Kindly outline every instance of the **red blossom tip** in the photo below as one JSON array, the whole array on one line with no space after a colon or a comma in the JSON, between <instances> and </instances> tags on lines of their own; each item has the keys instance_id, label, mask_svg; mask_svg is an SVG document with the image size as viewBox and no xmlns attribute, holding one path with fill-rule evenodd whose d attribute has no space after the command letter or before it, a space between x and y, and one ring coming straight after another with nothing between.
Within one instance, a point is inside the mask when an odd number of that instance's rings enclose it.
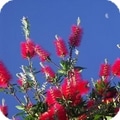
<instances>
[{"instance_id":1,"label":"red blossom tip","mask_svg":"<svg viewBox=\"0 0 120 120\"><path fill-rule=\"evenodd\" d=\"M35 50L36 54L40 57L41 61L43 62L48 60L49 62L50 58L50 53L49 53L45 50L39 45L36 45Z\"/></svg>"},{"instance_id":2,"label":"red blossom tip","mask_svg":"<svg viewBox=\"0 0 120 120\"><path fill-rule=\"evenodd\" d=\"M55 73L50 66L45 66L42 68L42 72L45 74L46 78L47 79L49 79L47 80L51 82L55 76Z\"/></svg>"},{"instance_id":3,"label":"red blossom tip","mask_svg":"<svg viewBox=\"0 0 120 120\"><path fill-rule=\"evenodd\" d=\"M58 101L55 99L60 98L62 98L62 95L60 90L55 88L50 88L47 92L46 97L46 101L48 104L48 106L50 106L56 103Z\"/></svg>"},{"instance_id":4,"label":"red blossom tip","mask_svg":"<svg viewBox=\"0 0 120 120\"><path fill-rule=\"evenodd\" d=\"M65 43L63 39L59 37L58 36L54 42L56 50L57 55L60 57L65 57L68 53L68 51Z\"/></svg>"},{"instance_id":5,"label":"red blossom tip","mask_svg":"<svg viewBox=\"0 0 120 120\"><path fill-rule=\"evenodd\" d=\"M11 78L11 76L9 72L3 63L0 61L0 87L6 88L8 85Z\"/></svg>"},{"instance_id":6,"label":"red blossom tip","mask_svg":"<svg viewBox=\"0 0 120 120\"><path fill-rule=\"evenodd\" d=\"M35 50L35 45L33 41L29 39L27 39L27 41L21 43L21 53L22 57L26 59L27 58L33 58L31 57L35 56L35 52L34 48Z\"/></svg>"},{"instance_id":7,"label":"red blossom tip","mask_svg":"<svg viewBox=\"0 0 120 120\"><path fill-rule=\"evenodd\" d=\"M2 99L2 105L0 105L0 110L6 117L8 114L8 107L9 106L5 105L5 101L6 100Z\"/></svg>"},{"instance_id":8,"label":"red blossom tip","mask_svg":"<svg viewBox=\"0 0 120 120\"><path fill-rule=\"evenodd\" d=\"M112 66L112 71L113 75L116 75L114 76L120 77L120 58L118 58L114 63Z\"/></svg>"},{"instance_id":9,"label":"red blossom tip","mask_svg":"<svg viewBox=\"0 0 120 120\"><path fill-rule=\"evenodd\" d=\"M105 77L111 76L110 75L110 69L111 71L110 66L109 64L101 64L99 74L100 77L104 76Z\"/></svg>"},{"instance_id":10,"label":"red blossom tip","mask_svg":"<svg viewBox=\"0 0 120 120\"><path fill-rule=\"evenodd\" d=\"M80 45L82 37L83 31L83 29L81 27L74 25L72 27L72 32L69 38L69 42L70 46L74 47L78 47Z\"/></svg>"}]
</instances>

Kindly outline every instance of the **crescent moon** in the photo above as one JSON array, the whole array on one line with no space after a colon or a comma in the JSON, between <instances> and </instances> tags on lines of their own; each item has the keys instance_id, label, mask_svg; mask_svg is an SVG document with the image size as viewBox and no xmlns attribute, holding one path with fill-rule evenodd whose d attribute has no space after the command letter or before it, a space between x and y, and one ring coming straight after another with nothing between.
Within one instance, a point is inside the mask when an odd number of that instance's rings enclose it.
<instances>
[{"instance_id":1,"label":"crescent moon","mask_svg":"<svg viewBox=\"0 0 120 120\"><path fill-rule=\"evenodd\" d=\"M109 16L108 13L105 13L105 18L107 18L108 20Z\"/></svg>"}]
</instances>

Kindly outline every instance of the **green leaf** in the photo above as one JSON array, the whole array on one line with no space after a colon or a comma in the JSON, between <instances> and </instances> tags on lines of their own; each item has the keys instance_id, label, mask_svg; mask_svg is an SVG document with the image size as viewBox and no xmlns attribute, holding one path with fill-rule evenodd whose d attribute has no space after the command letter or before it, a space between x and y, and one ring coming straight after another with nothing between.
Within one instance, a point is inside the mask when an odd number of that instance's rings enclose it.
<instances>
[{"instance_id":1,"label":"green leaf","mask_svg":"<svg viewBox=\"0 0 120 120\"><path fill-rule=\"evenodd\" d=\"M66 75L66 71L62 70L58 70L58 73L65 75Z\"/></svg>"},{"instance_id":2,"label":"green leaf","mask_svg":"<svg viewBox=\"0 0 120 120\"><path fill-rule=\"evenodd\" d=\"M113 118L110 116L106 116L107 120L111 120Z\"/></svg>"},{"instance_id":3,"label":"green leaf","mask_svg":"<svg viewBox=\"0 0 120 120\"><path fill-rule=\"evenodd\" d=\"M24 120L35 120L35 118L31 116L27 116Z\"/></svg>"},{"instance_id":4,"label":"green leaf","mask_svg":"<svg viewBox=\"0 0 120 120\"><path fill-rule=\"evenodd\" d=\"M75 66L74 69L80 71L78 72L82 72L83 69L87 69L86 68L79 66Z\"/></svg>"},{"instance_id":5,"label":"green leaf","mask_svg":"<svg viewBox=\"0 0 120 120\"><path fill-rule=\"evenodd\" d=\"M95 114L94 120L98 120L103 116L98 114L96 116Z\"/></svg>"},{"instance_id":6,"label":"green leaf","mask_svg":"<svg viewBox=\"0 0 120 120\"><path fill-rule=\"evenodd\" d=\"M21 112L20 112L14 115L15 117L20 116L22 116L26 113L23 111Z\"/></svg>"},{"instance_id":7,"label":"green leaf","mask_svg":"<svg viewBox=\"0 0 120 120\"><path fill-rule=\"evenodd\" d=\"M60 64L60 66L61 66L63 70L67 71L69 69L70 65L71 64L67 61L62 60Z\"/></svg>"},{"instance_id":8,"label":"green leaf","mask_svg":"<svg viewBox=\"0 0 120 120\"><path fill-rule=\"evenodd\" d=\"M22 106L17 105L16 108L19 110L24 110L24 107Z\"/></svg>"},{"instance_id":9,"label":"green leaf","mask_svg":"<svg viewBox=\"0 0 120 120\"><path fill-rule=\"evenodd\" d=\"M60 65L64 70L66 62L67 61L62 60L60 63Z\"/></svg>"}]
</instances>

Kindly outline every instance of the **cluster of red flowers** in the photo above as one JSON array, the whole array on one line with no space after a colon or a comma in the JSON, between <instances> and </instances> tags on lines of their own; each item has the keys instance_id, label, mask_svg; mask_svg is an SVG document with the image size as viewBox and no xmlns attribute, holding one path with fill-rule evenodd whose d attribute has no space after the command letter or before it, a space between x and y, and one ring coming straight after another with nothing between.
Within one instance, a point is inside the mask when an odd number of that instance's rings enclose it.
<instances>
[{"instance_id":1,"label":"cluster of red flowers","mask_svg":"<svg viewBox=\"0 0 120 120\"><path fill-rule=\"evenodd\" d=\"M39 45L35 45L33 41L28 38L26 41L21 43L21 49L22 57L25 58L31 58L37 54L40 58L42 62L47 61L45 60L49 60L50 53L49 53L45 50ZM73 25L72 28L72 32L69 38L69 45L73 47L79 46L81 41L82 35L83 32L81 31L83 31L82 28L76 25ZM68 53L68 52L65 42L62 38L56 36L56 40L54 42L56 48L56 52L59 57L65 57Z\"/></svg>"},{"instance_id":2,"label":"cluster of red flowers","mask_svg":"<svg viewBox=\"0 0 120 120\"><path fill-rule=\"evenodd\" d=\"M117 94L117 90L114 88L111 89L110 82L111 82L110 79L111 79L110 77L111 73L113 76L119 76L119 71L120 67L119 66L120 62L118 62L119 60L118 58L112 66L106 62L106 59L104 64L101 64L99 74L100 78L96 83L96 87L95 85L96 89L96 90L98 94L98 95L103 96L103 102L110 103L108 102L113 102L114 99L112 98L115 98Z\"/></svg>"},{"instance_id":3,"label":"cluster of red flowers","mask_svg":"<svg viewBox=\"0 0 120 120\"><path fill-rule=\"evenodd\" d=\"M35 56L36 55L38 55L40 57L41 61L45 61L48 60L48 59L50 55L47 51L44 50L41 46L37 45L35 45L35 44L32 40L28 39L26 41L21 43L21 53L23 58L31 58Z\"/></svg>"},{"instance_id":4,"label":"cluster of red flowers","mask_svg":"<svg viewBox=\"0 0 120 120\"><path fill-rule=\"evenodd\" d=\"M68 119L65 108L58 102L58 99L64 99L66 101L70 101L70 104L73 106L75 106L81 103L82 101L82 95L88 93L89 89L88 84L88 82L84 80L83 81L79 73L77 72L79 71L74 71L70 74L72 74L72 76L69 80L69 78L65 78L61 86L59 87L61 88L50 88L47 92L46 97L46 101L49 107L48 111L44 113L41 115L40 116L40 120L44 120L48 119L51 120L55 120L55 116L58 118L56 119L62 120L60 119L64 120L68 120Z\"/></svg>"},{"instance_id":5,"label":"cluster of red flowers","mask_svg":"<svg viewBox=\"0 0 120 120\"><path fill-rule=\"evenodd\" d=\"M20 90L22 91L23 90L26 95L25 99L26 103L25 104L21 104L23 110L28 112L25 113L32 115L35 111L36 112L35 114L39 120L68 120L72 118L76 118L77 116L77 120L87 120L87 114L84 113L86 109L88 113L89 112L89 108L93 107L97 102L95 101L100 98L102 103L108 103L113 102L113 97L114 99L117 95L117 91L114 86L113 89L110 84L110 78L111 74L114 76L120 77L120 58L119 58L115 61L113 65L108 64L107 60L106 59L104 64L101 64L99 74L99 78L95 83L95 85L93 89L94 91L94 95L88 99L89 100L84 101L84 95L88 94L90 90L89 82L88 81L83 79L81 75L81 67L77 66L75 66L76 60L72 58L72 54L71 53L74 49L80 45L83 32L83 29L78 25L73 25L72 27L72 31L69 38L69 47L70 53L69 53L64 40L60 37L56 37L56 41L55 39L54 43L56 50L56 54L61 58L60 66L57 66L58 70L58 71L54 72L51 67L46 65L44 66L42 62L48 61L52 63L53 63L50 57L50 53L45 50L39 45L35 44L27 35L27 37L26 41L21 43L21 54L24 59L28 59L29 61L29 68L28 66L24 66L22 67L23 73L20 73L19 76L20 79L18 81ZM30 61L34 56L38 56L39 57L41 61L40 63L41 67L42 67L40 71L44 74L48 84L48 81L51 85L46 92L46 88L42 90L41 89L36 79L35 74L40 72L34 71L31 64L31 67L30 65ZM0 88L5 88L15 86L10 84L11 76L5 66L1 61L0 63ZM40 105L35 104L37 105L32 104L32 103L27 92L28 88L30 88L36 90L36 92L34 98L40 101L41 103L41 98L43 97L42 102L46 104L47 106L47 110L45 107L45 111L43 108L40 109ZM3 113L3 114L7 116L8 112L7 107L6 105L2 105L1 104L0 109ZM77 109L78 105L80 107L82 106L81 110L79 113L79 108ZM70 108L74 108L76 110L67 110ZM16 97L19 103L23 103ZM67 54L69 57L66 59ZM98 106L94 106L97 108L98 110ZM93 113L89 114L93 116ZM45 105L43 104L42 103L42 107ZM42 97L40 96L42 93ZM98 98L95 97L97 96Z\"/></svg>"}]
</instances>

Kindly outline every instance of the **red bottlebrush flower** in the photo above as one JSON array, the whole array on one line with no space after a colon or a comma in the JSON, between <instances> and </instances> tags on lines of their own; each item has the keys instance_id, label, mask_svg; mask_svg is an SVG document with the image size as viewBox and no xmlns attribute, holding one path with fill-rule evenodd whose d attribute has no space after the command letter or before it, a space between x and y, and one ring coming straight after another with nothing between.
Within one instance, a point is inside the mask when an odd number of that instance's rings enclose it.
<instances>
[{"instance_id":1,"label":"red bottlebrush flower","mask_svg":"<svg viewBox=\"0 0 120 120\"><path fill-rule=\"evenodd\" d=\"M35 45L33 41L29 39L26 41L21 43L21 53L23 58L33 58L31 57L35 56Z\"/></svg>"},{"instance_id":2,"label":"red bottlebrush flower","mask_svg":"<svg viewBox=\"0 0 120 120\"><path fill-rule=\"evenodd\" d=\"M81 76L78 70L74 70L71 74L73 74L68 76L72 76L70 78L71 83L75 88L76 89L78 90L81 95L86 94L89 90L88 81L82 80Z\"/></svg>"},{"instance_id":3,"label":"red bottlebrush flower","mask_svg":"<svg viewBox=\"0 0 120 120\"><path fill-rule=\"evenodd\" d=\"M115 97L117 96L117 90L114 88L109 88L109 90L107 90L104 96L103 102L108 103L113 102Z\"/></svg>"},{"instance_id":4,"label":"red bottlebrush flower","mask_svg":"<svg viewBox=\"0 0 120 120\"><path fill-rule=\"evenodd\" d=\"M35 48L36 53L40 58L42 62L46 61L50 59L50 54L41 47L42 46L37 45Z\"/></svg>"},{"instance_id":5,"label":"red bottlebrush flower","mask_svg":"<svg viewBox=\"0 0 120 120\"><path fill-rule=\"evenodd\" d=\"M24 84L22 79L20 79L17 81L20 86L22 86Z\"/></svg>"},{"instance_id":6,"label":"red bottlebrush flower","mask_svg":"<svg viewBox=\"0 0 120 120\"><path fill-rule=\"evenodd\" d=\"M50 116L52 115L48 112L50 111L48 111L43 113L39 116L39 120L54 120L53 116Z\"/></svg>"},{"instance_id":7,"label":"red bottlebrush flower","mask_svg":"<svg viewBox=\"0 0 120 120\"><path fill-rule=\"evenodd\" d=\"M74 25L72 27L72 32L69 38L69 42L70 46L74 47L78 47L80 44L83 32L83 29L81 27Z\"/></svg>"},{"instance_id":8,"label":"red bottlebrush flower","mask_svg":"<svg viewBox=\"0 0 120 120\"><path fill-rule=\"evenodd\" d=\"M8 108L5 104L5 106L0 106L0 109L2 113L6 116L8 115Z\"/></svg>"},{"instance_id":9,"label":"red bottlebrush flower","mask_svg":"<svg viewBox=\"0 0 120 120\"><path fill-rule=\"evenodd\" d=\"M81 103L82 102L82 98L80 93L77 93L73 96L72 101L73 101L72 105L75 106Z\"/></svg>"},{"instance_id":10,"label":"red bottlebrush flower","mask_svg":"<svg viewBox=\"0 0 120 120\"><path fill-rule=\"evenodd\" d=\"M62 95L60 90L55 88L50 88L47 92L46 97L46 101L48 104L48 106L50 106L56 103L58 101L55 99L60 98L62 98Z\"/></svg>"},{"instance_id":11,"label":"red bottlebrush flower","mask_svg":"<svg viewBox=\"0 0 120 120\"><path fill-rule=\"evenodd\" d=\"M11 76L9 72L6 68L4 64L0 61L0 87L6 88L9 83L9 82L11 78Z\"/></svg>"},{"instance_id":12,"label":"red bottlebrush flower","mask_svg":"<svg viewBox=\"0 0 120 120\"><path fill-rule=\"evenodd\" d=\"M79 73L77 72L79 71L73 71L73 74L72 72L68 73L73 75L69 75L69 78L65 78L63 84L61 86L61 91L62 93L66 100L67 99L68 99L73 102L70 104L75 105L76 105L80 103L82 101L81 96L89 91L88 84L88 82L86 81L81 80L81 77Z\"/></svg>"},{"instance_id":13,"label":"red bottlebrush flower","mask_svg":"<svg viewBox=\"0 0 120 120\"><path fill-rule=\"evenodd\" d=\"M52 81L55 76L55 72L50 68L52 67L46 66L42 68L42 72L44 73L46 77L49 81L49 82L53 82Z\"/></svg>"},{"instance_id":14,"label":"red bottlebrush flower","mask_svg":"<svg viewBox=\"0 0 120 120\"><path fill-rule=\"evenodd\" d=\"M56 39L58 40L55 40L55 41L54 44L55 42L56 52L59 57L65 57L68 53L67 47L66 46L64 40L59 37L59 38Z\"/></svg>"},{"instance_id":15,"label":"red bottlebrush flower","mask_svg":"<svg viewBox=\"0 0 120 120\"><path fill-rule=\"evenodd\" d=\"M110 65L108 64L101 64L100 69L99 75L100 77L105 76L106 77L110 76Z\"/></svg>"},{"instance_id":16,"label":"red bottlebrush flower","mask_svg":"<svg viewBox=\"0 0 120 120\"><path fill-rule=\"evenodd\" d=\"M120 58L118 58L114 63L112 67L112 71L113 75L120 77Z\"/></svg>"},{"instance_id":17,"label":"red bottlebrush flower","mask_svg":"<svg viewBox=\"0 0 120 120\"><path fill-rule=\"evenodd\" d=\"M88 108L92 107L95 103L95 100L92 99L88 101L87 104L87 108Z\"/></svg>"},{"instance_id":18,"label":"red bottlebrush flower","mask_svg":"<svg viewBox=\"0 0 120 120\"><path fill-rule=\"evenodd\" d=\"M101 101L107 104L112 103L114 101L113 98L105 98L105 99Z\"/></svg>"},{"instance_id":19,"label":"red bottlebrush flower","mask_svg":"<svg viewBox=\"0 0 120 120\"><path fill-rule=\"evenodd\" d=\"M89 85L88 81L82 80L78 82L76 87L78 91L79 91L81 95L83 95L89 92Z\"/></svg>"},{"instance_id":20,"label":"red bottlebrush flower","mask_svg":"<svg viewBox=\"0 0 120 120\"><path fill-rule=\"evenodd\" d=\"M65 78L63 84L61 86L61 91L65 98L68 99L72 99L74 95L77 95L75 94L76 92L76 91L74 87L68 79L69 78Z\"/></svg>"},{"instance_id":21,"label":"red bottlebrush flower","mask_svg":"<svg viewBox=\"0 0 120 120\"><path fill-rule=\"evenodd\" d=\"M3 98L2 100L2 105L0 105L0 110L6 117L8 114L8 108L5 104L5 100Z\"/></svg>"},{"instance_id":22,"label":"red bottlebrush flower","mask_svg":"<svg viewBox=\"0 0 120 120\"><path fill-rule=\"evenodd\" d=\"M64 107L60 104L59 103L55 103L49 110L50 115L53 116L54 120L57 120L55 119L60 120L68 120L67 116L66 115L66 111Z\"/></svg>"}]
</instances>

